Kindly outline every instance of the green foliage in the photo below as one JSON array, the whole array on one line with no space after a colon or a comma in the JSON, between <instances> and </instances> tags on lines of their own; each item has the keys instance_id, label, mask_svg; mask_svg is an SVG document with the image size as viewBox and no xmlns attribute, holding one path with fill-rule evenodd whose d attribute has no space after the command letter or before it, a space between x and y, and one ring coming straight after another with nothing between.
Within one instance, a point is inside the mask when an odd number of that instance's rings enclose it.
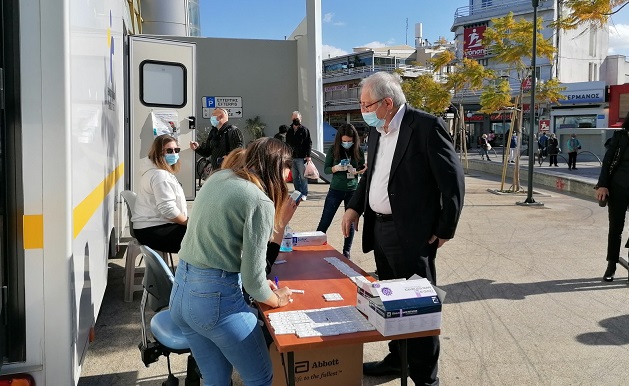
<instances>
[{"instance_id":1,"label":"green foliage","mask_svg":"<svg viewBox=\"0 0 629 386\"><path fill-rule=\"evenodd\" d=\"M492 26L486 29L484 34L483 43L490 53L496 57L493 59L499 63L507 64L512 70L523 71L527 69L530 72L528 61L532 58L533 38L533 23L523 18L516 20L511 12L504 17L492 19ZM550 39L546 40L540 32L543 28L543 19L538 17L536 29L537 37L536 52L538 57L545 57L551 62L556 51ZM526 63L523 59L528 59Z\"/></svg>"},{"instance_id":2,"label":"green foliage","mask_svg":"<svg viewBox=\"0 0 629 386\"><path fill-rule=\"evenodd\" d=\"M450 106L451 94L441 83L436 82L431 74L424 74L412 79L405 80L402 84L402 88L406 96L408 102L413 106L431 113L441 113Z\"/></svg>"},{"instance_id":3,"label":"green foliage","mask_svg":"<svg viewBox=\"0 0 629 386\"><path fill-rule=\"evenodd\" d=\"M264 129L266 128L266 124L262 122L260 116L255 116L254 118L250 118L246 119L246 125L245 127L251 134L254 140L265 136Z\"/></svg>"},{"instance_id":4,"label":"green foliage","mask_svg":"<svg viewBox=\"0 0 629 386\"><path fill-rule=\"evenodd\" d=\"M606 26L611 15L617 12L625 6L629 1L625 0L564 0L562 5L566 7L566 11L562 13L560 18L551 24L551 26L567 30L575 29L582 25L585 25L600 29Z\"/></svg>"},{"instance_id":5,"label":"green foliage","mask_svg":"<svg viewBox=\"0 0 629 386\"><path fill-rule=\"evenodd\" d=\"M560 82L557 78L553 78L546 82L536 84L536 100L540 103L558 103L558 100L566 98L561 93L561 91L565 91L566 87L560 86Z\"/></svg>"},{"instance_id":6,"label":"green foliage","mask_svg":"<svg viewBox=\"0 0 629 386\"><path fill-rule=\"evenodd\" d=\"M500 79L499 81L489 85L483 90L485 90L480 97L480 102L481 106L480 112L487 114L490 114L496 111L505 109L505 108L514 106L511 100L511 91L509 83L507 79Z\"/></svg>"}]
</instances>

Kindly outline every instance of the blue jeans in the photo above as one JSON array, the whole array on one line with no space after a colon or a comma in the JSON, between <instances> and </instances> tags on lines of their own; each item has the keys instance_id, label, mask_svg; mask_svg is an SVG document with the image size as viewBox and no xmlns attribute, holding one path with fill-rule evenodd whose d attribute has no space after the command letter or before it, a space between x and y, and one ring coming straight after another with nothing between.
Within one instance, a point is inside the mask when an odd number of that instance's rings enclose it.
<instances>
[{"instance_id":1,"label":"blue jeans","mask_svg":"<svg viewBox=\"0 0 629 386\"><path fill-rule=\"evenodd\" d=\"M292 166L291 170L293 182L295 190L300 192L307 197L308 194L308 180L304 177L305 167L305 160L302 158L293 158L292 162Z\"/></svg>"},{"instance_id":2,"label":"blue jeans","mask_svg":"<svg viewBox=\"0 0 629 386\"><path fill-rule=\"evenodd\" d=\"M201 371L205 385L230 385L232 373L234 366L246 385L271 385L273 376L271 361L264 337L256 316L245 303L241 288L240 274L228 272L218 269L200 269L180 260L176 271L175 280L170 298L170 308L173 321L179 326L190 344L191 350Z\"/></svg>"},{"instance_id":3,"label":"blue jeans","mask_svg":"<svg viewBox=\"0 0 629 386\"><path fill-rule=\"evenodd\" d=\"M324 206L321 218L316 231L328 232L327 231L341 203L344 202L344 207L346 209L355 191L341 191L330 188L325 200ZM349 257L354 235L354 228L352 224L349 236L344 239L343 254L344 256Z\"/></svg>"}]
</instances>

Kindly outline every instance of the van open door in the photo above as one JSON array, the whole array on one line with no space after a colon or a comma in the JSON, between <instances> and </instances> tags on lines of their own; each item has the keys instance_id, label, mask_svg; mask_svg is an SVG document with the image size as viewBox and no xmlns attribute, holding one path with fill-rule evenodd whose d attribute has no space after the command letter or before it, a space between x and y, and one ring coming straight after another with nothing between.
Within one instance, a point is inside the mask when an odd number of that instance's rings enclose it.
<instances>
[{"instance_id":1,"label":"van open door","mask_svg":"<svg viewBox=\"0 0 629 386\"><path fill-rule=\"evenodd\" d=\"M130 107L129 122L129 156L126 171L130 177L130 190L137 191L140 183L142 164L146 162L148 153L155 136L168 133L176 137L179 141L181 170L176 174L188 200L193 200L196 194L195 183L195 152L189 148L189 142L195 139L194 125L196 74L195 68L196 60L196 52L194 43L169 40L161 37L131 36L129 40L129 103Z\"/></svg>"}]
</instances>

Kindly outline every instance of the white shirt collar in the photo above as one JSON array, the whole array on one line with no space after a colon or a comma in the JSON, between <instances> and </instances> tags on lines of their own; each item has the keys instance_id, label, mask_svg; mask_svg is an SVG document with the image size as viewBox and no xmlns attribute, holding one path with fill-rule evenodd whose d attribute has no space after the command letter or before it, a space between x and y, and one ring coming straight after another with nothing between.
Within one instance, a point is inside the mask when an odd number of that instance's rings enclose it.
<instances>
[{"instance_id":1,"label":"white shirt collar","mask_svg":"<svg viewBox=\"0 0 629 386\"><path fill-rule=\"evenodd\" d=\"M393 131L399 130L403 116L404 116L406 104L404 104L400 106L398 110L394 116L391 120L388 127L388 133L392 132ZM377 131L382 135L386 135L385 131L384 131L383 127L376 127Z\"/></svg>"}]
</instances>

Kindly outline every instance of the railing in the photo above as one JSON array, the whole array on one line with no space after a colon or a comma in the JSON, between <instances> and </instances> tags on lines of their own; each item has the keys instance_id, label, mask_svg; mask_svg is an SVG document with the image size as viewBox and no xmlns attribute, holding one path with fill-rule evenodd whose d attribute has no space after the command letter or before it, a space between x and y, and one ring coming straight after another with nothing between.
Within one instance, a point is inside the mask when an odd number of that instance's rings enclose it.
<instances>
[{"instance_id":1,"label":"railing","mask_svg":"<svg viewBox=\"0 0 629 386\"><path fill-rule=\"evenodd\" d=\"M532 11L532 4L530 0L515 0L513 1L495 0L497 4L494 5L492 1L489 1L484 4L479 4L468 6L460 7L456 9L454 17L456 18L477 15L481 13L501 13L506 14L514 8L521 6L531 6Z\"/></svg>"},{"instance_id":2,"label":"railing","mask_svg":"<svg viewBox=\"0 0 629 386\"><path fill-rule=\"evenodd\" d=\"M432 73L432 71L424 67L402 64L404 65L369 65L356 67L324 72L322 76L324 78L329 78L373 72L384 71L392 72L399 69L403 71L405 76L419 75L427 73Z\"/></svg>"}]
</instances>

